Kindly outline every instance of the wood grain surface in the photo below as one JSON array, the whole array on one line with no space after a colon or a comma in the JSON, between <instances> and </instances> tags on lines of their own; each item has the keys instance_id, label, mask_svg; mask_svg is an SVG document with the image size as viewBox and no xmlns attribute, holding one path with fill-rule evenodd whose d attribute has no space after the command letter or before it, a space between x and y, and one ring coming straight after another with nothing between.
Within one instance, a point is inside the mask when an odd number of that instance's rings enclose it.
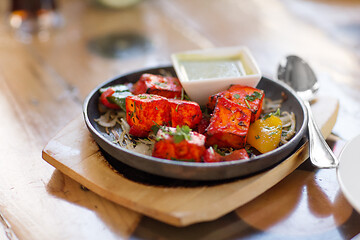
<instances>
[{"instance_id":1,"label":"wood grain surface","mask_svg":"<svg viewBox=\"0 0 360 240\"><path fill-rule=\"evenodd\" d=\"M233 213L213 222L191 226L182 230L149 219L82 188L80 184L43 161L41 154L43 147L67 124L80 115L83 99L95 86L114 76L130 71L170 63L170 53L179 51L210 47L245 45L249 47L265 76L274 77L279 60L288 54L298 54L312 65L321 83L320 96L331 96L340 100L339 116L333 130L337 137L329 139L335 152L340 152L345 141L360 133L359 116L360 109L359 18L360 0L271 0L267 1L201 0L188 1L144 0L132 7L118 10L99 7L89 0L58 0L59 11L63 18L62 27L44 34L36 34L26 41L10 28L7 20L10 0L0 2L0 117L0 239L126 239L132 237L136 239L180 239L182 235L190 239L233 239L238 238L285 239L284 235L274 235L269 231L262 231L249 221L242 220L238 214ZM118 34L128 35L132 33L144 38L150 46L146 51L135 51L124 57L111 57L99 53L99 40ZM319 225L318 231L306 231L310 239L349 239L360 232L357 213L353 211L347 219L323 228ZM322 183L332 183L320 185L320 189L330 197L336 197L340 190L333 170L317 170L301 165L308 171L324 175ZM279 229L292 229L311 219L322 223L322 215L306 206L299 212L302 218L289 218L290 225L284 225L282 221L272 223ZM317 194L305 192L296 192L304 198L323 199ZM121 52L129 53L128 48L120 40ZM304 178L309 176L316 180L317 174L299 174ZM112 221L114 214L117 221Z\"/></svg>"}]
</instances>

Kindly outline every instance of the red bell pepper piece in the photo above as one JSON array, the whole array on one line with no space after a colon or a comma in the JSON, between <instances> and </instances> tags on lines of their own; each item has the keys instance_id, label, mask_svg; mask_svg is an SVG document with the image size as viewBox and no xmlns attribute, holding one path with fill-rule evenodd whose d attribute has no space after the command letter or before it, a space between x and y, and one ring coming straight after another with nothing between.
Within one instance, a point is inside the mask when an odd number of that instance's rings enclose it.
<instances>
[{"instance_id":1,"label":"red bell pepper piece","mask_svg":"<svg viewBox=\"0 0 360 240\"><path fill-rule=\"evenodd\" d=\"M117 104L111 103L107 100L107 97L111 96L115 91L113 88L109 88L101 94L100 99L101 103L105 106L112 109L120 109L120 108Z\"/></svg>"}]
</instances>

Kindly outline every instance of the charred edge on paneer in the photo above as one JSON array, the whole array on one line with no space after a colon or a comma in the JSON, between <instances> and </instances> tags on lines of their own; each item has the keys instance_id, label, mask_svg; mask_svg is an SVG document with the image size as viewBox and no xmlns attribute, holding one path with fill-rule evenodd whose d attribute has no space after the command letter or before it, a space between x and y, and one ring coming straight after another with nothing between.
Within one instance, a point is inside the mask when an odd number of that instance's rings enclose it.
<instances>
[{"instance_id":1,"label":"charred edge on paneer","mask_svg":"<svg viewBox=\"0 0 360 240\"><path fill-rule=\"evenodd\" d=\"M227 98L221 97L217 101L210 123L206 130L206 145L211 146L216 145L221 148L224 147L231 147L235 149L239 149L244 147L246 143L246 138L250 123L251 115L251 110L231 101Z\"/></svg>"}]
</instances>

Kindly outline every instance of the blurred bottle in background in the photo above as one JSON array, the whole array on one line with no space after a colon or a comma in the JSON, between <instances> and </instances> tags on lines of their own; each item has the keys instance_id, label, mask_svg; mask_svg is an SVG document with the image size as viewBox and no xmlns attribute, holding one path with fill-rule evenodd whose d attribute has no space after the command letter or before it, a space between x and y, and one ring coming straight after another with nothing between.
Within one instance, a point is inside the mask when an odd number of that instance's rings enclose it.
<instances>
[{"instance_id":1,"label":"blurred bottle in background","mask_svg":"<svg viewBox=\"0 0 360 240\"><path fill-rule=\"evenodd\" d=\"M36 34L41 40L46 40L49 36L49 32L53 29L59 27L61 24L61 18L57 10L57 5L55 0L11 0L9 6L9 23L12 28L15 32L17 36L21 38L20 40L26 41L34 35Z\"/></svg>"}]
</instances>

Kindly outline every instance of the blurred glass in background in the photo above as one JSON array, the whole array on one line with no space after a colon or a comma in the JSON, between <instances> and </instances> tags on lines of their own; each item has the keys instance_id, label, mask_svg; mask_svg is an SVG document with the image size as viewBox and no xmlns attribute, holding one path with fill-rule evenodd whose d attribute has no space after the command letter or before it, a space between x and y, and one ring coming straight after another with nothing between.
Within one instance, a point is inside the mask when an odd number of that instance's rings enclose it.
<instances>
[{"instance_id":1,"label":"blurred glass in background","mask_svg":"<svg viewBox=\"0 0 360 240\"><path fill-rule=\"evenodd\" d=\"M9 24L14 31L15 35L20 41L27 42L31 41L34 36L37 36L40 40L45 41L50 37L50 31L60 26L62 21L61 17L57 10L57 4L55 0L10 0L9 7L9 16L8 18Z\"/></svg>"},{"instance_id":2,"label":"blurred glass in background","mask_svg":"<svg viewBox=\"0 0 360 240\"><path fill-rule=\"evenodd\" d=\"M119 59L127 59L142 56L152 50L152 44L146 36L145 32L142 27L143 21L141 14L141 7L137 4L143 2L140 0L90 0L94 7L102 17L102 25L108 24L110 28L97 28L100 30L93 36L89 38L87 46L90 52L106 58ZM114 22L122 23L114 25Z\"/></svg>"}]
</instances>

